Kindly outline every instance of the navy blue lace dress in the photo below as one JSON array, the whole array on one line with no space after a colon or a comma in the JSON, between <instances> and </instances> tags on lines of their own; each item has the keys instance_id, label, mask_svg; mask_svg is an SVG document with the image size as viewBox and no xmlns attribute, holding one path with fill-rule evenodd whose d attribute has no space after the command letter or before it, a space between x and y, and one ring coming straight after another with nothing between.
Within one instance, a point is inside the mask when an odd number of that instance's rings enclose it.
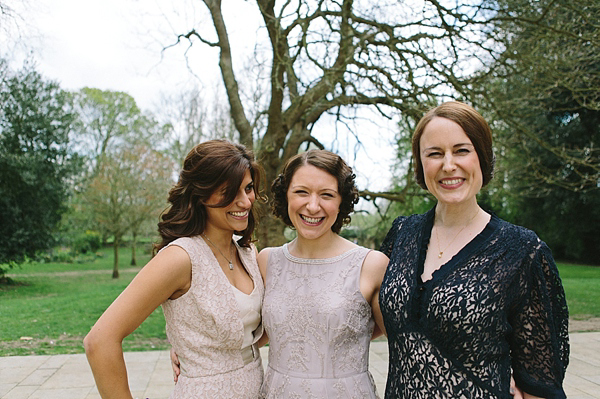
<instances>
[{"instance_id":1,"label":"navy blue lace dress","mask_svg":"<svg viewBox=\"0 0 600 399\"><path fill-rule=\"evenodd\" d=\"M389 351L389 367L385 399L416 398L510 398L509 386L512 367L517 385L527 393L546 398L566 398L562 384L568 362L569 351L568 334L568 311L561 282L549 248L531 231L504 221L493 215L486 228L448 262L433 274L432 279L423 283L420 278L433 225L434 208L425 214L396 218L380 250L391 259L380 290L380 304L388 337Z\"/></svg>"}]
</instances>

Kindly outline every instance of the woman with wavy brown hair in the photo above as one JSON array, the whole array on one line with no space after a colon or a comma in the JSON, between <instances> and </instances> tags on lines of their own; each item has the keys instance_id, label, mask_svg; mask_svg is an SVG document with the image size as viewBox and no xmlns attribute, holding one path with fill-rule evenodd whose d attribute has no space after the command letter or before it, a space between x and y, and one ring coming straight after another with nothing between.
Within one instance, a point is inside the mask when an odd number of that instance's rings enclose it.
<instances>
[{"instance_id":1,"label":"woman with wavy brown hair","mask_svg":"<svg viewBox=\"0 0 600 399\"><path fill-rule=\"evenodd\" d=\"M170 208L162 215L159 230L162 240L155 248L158 252L98 320L84 340L86 353L102 398L131 398L121 344L124 338L132 332L161 304L165 315L167 336L179 358L181 372L171 398L207 397L221 399L257 398L263 378L263 370L257 344L262 335L261 312L264 287L256 260L256 250L251 241L255 220L252 207L258 193L262 170L246 147L223 140L213 140L196 145L186 157L178 182L169 193Z\"/></svg>"}]
</instances>

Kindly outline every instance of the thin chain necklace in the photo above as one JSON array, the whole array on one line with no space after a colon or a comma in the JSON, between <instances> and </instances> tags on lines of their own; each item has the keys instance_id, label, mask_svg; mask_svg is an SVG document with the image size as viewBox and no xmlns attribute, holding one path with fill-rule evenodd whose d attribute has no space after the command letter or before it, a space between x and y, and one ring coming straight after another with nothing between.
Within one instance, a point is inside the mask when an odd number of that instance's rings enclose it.
<instances>
[{"instance_id":1,"label":"thin chain necklace","mask_svg":"<svg viewBox=\"0 0 600 399\"><path fill-rule=\"evenodd\" d=\"M438 247L439 255L438 253L438 258L442 258L444 252L454 241L458 236L474 219L479 213L479 208L474 215L469 221L468 221L466 225L461 228L450 242L442 251L440 248L440 242L438 234L438 228L436 228L436 235Z\"/></svg>"},{"instance_id":2,"label":"thin chain necklace","mask_svg":"<svg viewBox=\"0 0 600 399\"><path fill-rule=\"evenodd\" d=\"M233 270L234 268L234 266L232 260L228 259L218 247L203 233L202 236L207 239L210 244L215 248L218 250L218 251L227 262L228 262L229 270Z\"/></svg>"}]
</instances>

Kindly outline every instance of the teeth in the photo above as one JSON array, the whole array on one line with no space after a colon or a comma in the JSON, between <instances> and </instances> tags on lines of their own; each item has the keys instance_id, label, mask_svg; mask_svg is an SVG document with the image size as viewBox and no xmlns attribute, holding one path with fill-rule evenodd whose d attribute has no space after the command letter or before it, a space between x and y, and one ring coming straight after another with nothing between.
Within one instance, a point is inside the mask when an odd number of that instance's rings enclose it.
<instances>
[{"instance_id":1,"label":"teeth","mask_svg":"<svg viewBox=\"0 0 600 399\"><path fill-rule=\"evenodd\" d=\"M301 215L302 219L308 222L308 223L312 223L315 224L319 222L322 218L312 218Z\"/></svg>"},{"instance_id":2,"label":"teeth","mask_svg":"<svg viewBox=\"0 0 600 399\"><path fill-rule=\"evenodd\" d=\"M230 212L231 215L238 217L243 217L247 215L248 213L248 211L245 211L241 212Z\"/></svg>"},{"instance_id":3,"label":"teeth","mask_svg":"<svg viewBox=\"0 0 600 399\"><path fill-rule=\"evenodd\" d=\"M454 179L450 180L443 180L442 183L447 185L451 185L458 184L463 180L461 179Z\"/></svg>"}]
</instances>

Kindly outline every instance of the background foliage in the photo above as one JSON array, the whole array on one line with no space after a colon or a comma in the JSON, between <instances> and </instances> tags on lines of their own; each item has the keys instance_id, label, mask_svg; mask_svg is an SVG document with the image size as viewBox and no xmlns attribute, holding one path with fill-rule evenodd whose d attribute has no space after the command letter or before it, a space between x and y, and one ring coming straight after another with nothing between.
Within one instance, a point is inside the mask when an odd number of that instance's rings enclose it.
<instances>
[{"instance_id":1,"label":"background foliage","mask_svg":"<svg viewBox=\"0 0 600 399\"><path fill-rule=\"evenodd\" d=\"M119 276L119 239L129 235L131 264L137 264L135 246L139 236L154 241L156 223L183 157L196 142L223 136L252 146L267 170L267 186L287 158L310 147L326 147L321 124L334 123L336 131L327 134L354 136L358 147L369 132L361 122L387 118L398 122L396 142L397 158L390 187L382 193L362 187L363 208L369 212L355 215L353 225L343 233L364 245L377 247L395 216L422 212L434 205L431 196L414 184L410 137L417 121L427 109L451 98L467 101L483 112L494 130L498 168L495 180L480 195L480 203L509 221L531 228L549 244L558 259L599 263L594 254L600 243L599 105L600 93L600 4L591 0L574 3L563 0L434 1L422 0L412 3L339 1L255 2L260 20L251 58L241 66L234 64L236 48L229 40L230 21L221 8L221 1L203 0L197 14L203 24L172 23L177 33L163 51L187 43L190 51L217 49L225 98L208 98L197 85L191 85L178 96L164 99L155 113L140 109L128 93L85 87L68 94L38 74L32 62L14 72L1 62L0 120L0 231L6 239L0 249L0 265L19 263L57 244L53 257L95 252L98 243L114 242L113 277ZM257 232L259 247L286 241L282 228L266 211Z\"/></svg>"},{"instance_id":2,"label":"background foliage","mask_svg":"<svg viewBox=\"0 0 600 399\"><path fill-rule=\"evenodd\" d=\"M78 158L69 146L69 130L76 116L68 111L68 95L55 83L46 80L28 63L20 71L10 71L4 61L0 59L0 233L3 242L0 246L0 265L21 262L27 258L35 256L38 251L50 248L55 244L55 230L65 209L72 179L79 165Z\"/></svg>"}]
</instances>

